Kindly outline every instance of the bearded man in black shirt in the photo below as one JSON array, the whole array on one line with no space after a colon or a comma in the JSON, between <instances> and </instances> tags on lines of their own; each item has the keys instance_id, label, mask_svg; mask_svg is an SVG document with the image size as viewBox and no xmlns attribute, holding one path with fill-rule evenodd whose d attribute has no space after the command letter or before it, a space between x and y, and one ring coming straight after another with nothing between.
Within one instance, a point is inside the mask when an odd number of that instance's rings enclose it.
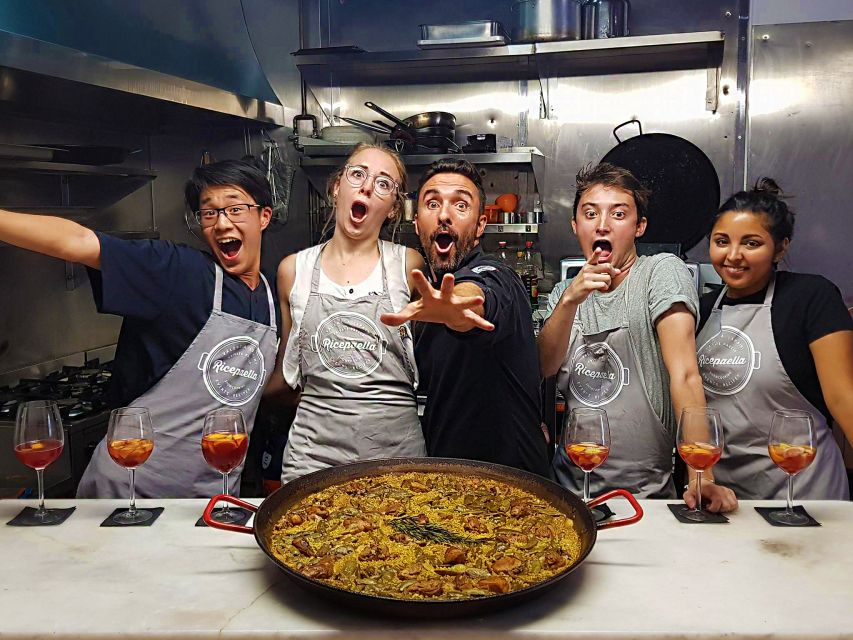
<instances>
[{"instance_id":1,"label":"bearded man in black shirt","mask_svg":"<svg viewBox=\"0 0 853 640\"><path fill-rule=\"evenodd\" d=\"M415 353L419 369L421 390L428 395L422 423L428 455L494 462L549 476L548 448L540 425L541 409L539 365L528 296L517 274L505 264L485 256L479 242L487 224L484 209L485 195L477 168L466 160L441 160L431 165L421 178L415 226L429 265L432 285L422 278L415 283L422 297L396 314L383 315L382 321L393 326L409 320L417 320ZM467 299L471 304L454 319L449 317L451 300Z\"/></svg>"}]
</instances>

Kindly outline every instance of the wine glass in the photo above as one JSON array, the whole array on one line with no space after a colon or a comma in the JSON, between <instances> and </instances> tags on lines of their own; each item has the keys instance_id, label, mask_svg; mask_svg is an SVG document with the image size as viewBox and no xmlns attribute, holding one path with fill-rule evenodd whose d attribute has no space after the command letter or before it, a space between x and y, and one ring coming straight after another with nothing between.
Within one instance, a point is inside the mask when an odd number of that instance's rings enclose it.
<instances>
[{"instance_id":1,"label":"wine glass","mask_svg":"<svg viewBox=\"0 0 853 640\"><path fill-rule=\"evenodd\" d=\"M64 444L64 432L58 406L53 400L34 400L18 405L16 420L14 454L25 465L36 470L38 483L39 505L36 511L28 516L22 516L23 523L32 525L56 523L62 521L62 515L53 510L44 509L44 469L56 460L61 454Z\"/></svg>"},{"instance_id":2,"label":"wine glass","mask_svg":"<svg viewBox=\"0 0 853 640\"><path fill-rule=\"evenodd\" d=\"M685 510L681 513L687 519L698 522L708 521L711 516L701 508L701 482L703 472L711 468L721 457L724 442L720 415L716 409L699 406L683 408L679 421L677 432L677 447L679 455L689 467L696 471L697 487L697 499L695 509Z\"/></svg>"},{"instance_id":3,"label":"wine glass","mask_svg":"<svg viewBox=\"0 0 853 640\"><path fill-rule=\"evenodd\" d=\"M248 438L244 417L240 409L224 407L212 410L205 417L201 443L202 453L208 465L221 473L223 478L223 494L228 495L228 478L231 471L243 463L247 454ZM240 522L242 513L232 510L226 502L224 507L211 513L211 517L218 522L223 523Z\"/></svg>"},{"instance_id":4,"label":"wine glass","mask_svg":"<svg viewBox=\"0 0 853 640\"><path fill-rule=\"evenodd\" d=\"M153 429L148 409L139 407L125 407L112 410L110 414L107 437L107 447L110 457L120 466L127 468L130 474L130 502L129 509L113 516L113 520L120 524L134 524L144 522L152 518L154 514L148 510L135 508L135 470L149 458L154 449Z\"/></svg>"},{"instance_id":5,"label":"wine glass","mask_svg":"<svg viewBox=\"0 0 853 640\"><path fill-rule=\"evenodd\" d=\"M590 501L589 479L591 471L601 465L608 457L610 450L610 434L608 418L604 409L580 407L571 410L562 435L562 445L571 461L584 472L583 499L586 504Z\"/></svg>"},{"instance_id":6,"label":"wine glass","mask_svg":"<svg viewBox=\"0 0 853 640\"><path fill-rule=\"evenodd\" d=\"M793 477L809 466L815 459L817 447L813 418L808 412L796 410L775 410L773 416L768 441L769 454L774 463L788 474L786 510L782 511L772 511L767 515L771 520L788 525L803 525L809 522L809 518L793 510Z\"/></svg>"}]
</instances>

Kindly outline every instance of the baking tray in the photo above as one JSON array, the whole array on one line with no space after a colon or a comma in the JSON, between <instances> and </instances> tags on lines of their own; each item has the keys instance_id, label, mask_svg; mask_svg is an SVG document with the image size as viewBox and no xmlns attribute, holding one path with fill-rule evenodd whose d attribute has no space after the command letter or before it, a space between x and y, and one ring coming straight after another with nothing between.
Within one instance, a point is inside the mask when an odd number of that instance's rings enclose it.
<instances>
[{"instance_id":1,"label":"baking tray","mask_svg":"<svg viewBox=\"0 0 853 640\"><path fill-rule=\"evenodd\" d=\"M479 20L452 24L420 25L421 38L417 42L418 48L436 48L478 46L494 46L505 45L510 41L500 22L495 21Z\"/></svg>"}]
</instances>

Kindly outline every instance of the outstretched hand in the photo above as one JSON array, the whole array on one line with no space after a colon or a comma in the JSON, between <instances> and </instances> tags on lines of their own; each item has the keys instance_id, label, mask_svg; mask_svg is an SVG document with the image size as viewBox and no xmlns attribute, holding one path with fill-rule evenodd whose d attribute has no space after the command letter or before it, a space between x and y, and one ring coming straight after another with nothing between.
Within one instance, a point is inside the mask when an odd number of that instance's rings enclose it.
<instances>
[{"instance_id":1,"label":"outstretched hand","mask_svg":"<svg viewBox=\"0 0 853 640\"><path fill-rule=\"evenodd\" d=\"M599 259L602 251L597 247L586 263L573 279L563 295L574 304L579 305L594 291L604 292L609 289L614 278L620 274L621 270L608 263L600 263Z\"/></svg>"},{"instance_id":2,"label":"outstretched hand","mask_svg":"<svg viewBox=\"0 0 853 640\"><path fill-rule=\"evenodd\" d=\"M411 302L398 313L389 313L380 315L380 321L389 326L398 326L410 320L443 324L457 332L465 332L475 328L491 331L495 327L473 309L483 306L484 300L483 295L459 295L454 292L456 278L451 274L445 274L438 290L433 287L422 272L417 270L412 273L413 283L421 298Z\"/></svg>"}]
</instances>

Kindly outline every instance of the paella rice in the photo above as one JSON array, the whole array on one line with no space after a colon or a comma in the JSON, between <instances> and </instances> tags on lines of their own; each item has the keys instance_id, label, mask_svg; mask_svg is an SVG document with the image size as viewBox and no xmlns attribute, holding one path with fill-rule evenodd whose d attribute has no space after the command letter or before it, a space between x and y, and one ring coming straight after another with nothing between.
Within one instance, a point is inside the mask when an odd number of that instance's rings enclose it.
<instances>
[{"instance_id":1,"label":"paella rice","mask_svg":"<svg viewBox=\"0 0 853 640\"><path fill-rule=\"evenodd\" d=\"M535 585L568 569L579 556L581 543L571 519L541 498L509 484L487 478L446 473L406 472L365 477L332 486L305 497L282 514L272 530L270 545L272 553L287 566L305 576L342 589L370 595L404 599L460 600L503 594Z\"/></svg>"}]
</instances>

